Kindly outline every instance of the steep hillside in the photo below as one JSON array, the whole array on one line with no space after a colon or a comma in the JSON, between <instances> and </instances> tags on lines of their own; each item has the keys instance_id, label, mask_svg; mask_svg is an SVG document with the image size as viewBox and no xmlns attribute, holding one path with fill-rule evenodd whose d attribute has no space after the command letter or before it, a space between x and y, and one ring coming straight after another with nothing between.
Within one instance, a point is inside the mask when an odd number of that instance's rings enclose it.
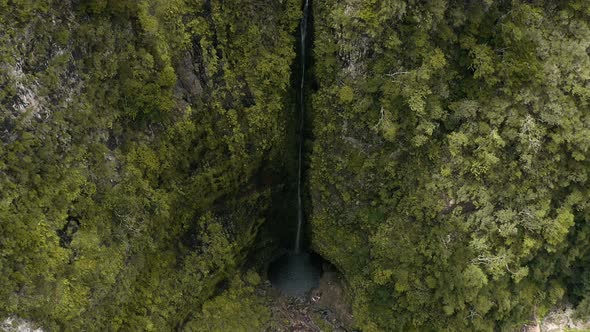
<instances>
[{"instance_id":1,"label":"steep hillside","mask_svg":"<svg viewBox=\"0 0 590 332\"><path fill-rule=\"evenodd\" d=\"M314 249L341 269L349 283L357 323L366 331L401 330L484 331L507 330L543 316L555 302L565 297L588 308L588 254L590 227L589 183L590 113L590 5L585 1L346 1L314 1L314 69L319 88L312 100L313 136L310 170L312 240Z\"/></svg>"},{"instance_id":2,"label":"steep hillside","mask_svg":"<svg viewBox=\"0 0 590 332\"><path fill-rule=\"evenodd\" d=\"M262 179L283 166L281 156L289 114L284 109L294 51L293 35L300 15L299 2L287 1L263 3L256 1L116 1L98 0L76 1L0 1L0 286L0 313L20 315L40 323L46 330L167 330L184 327L201 331L203 319L214 325L216 321L198 308L217 290L231 287L227 296L215 299L217 304L228 296L238 294L245 299L259 279L256 275L235 276L263 221L276 183ZM259 326L265 308L243 300L244 316L233 316L240 326Z\"/></svg>"}]
</instances>

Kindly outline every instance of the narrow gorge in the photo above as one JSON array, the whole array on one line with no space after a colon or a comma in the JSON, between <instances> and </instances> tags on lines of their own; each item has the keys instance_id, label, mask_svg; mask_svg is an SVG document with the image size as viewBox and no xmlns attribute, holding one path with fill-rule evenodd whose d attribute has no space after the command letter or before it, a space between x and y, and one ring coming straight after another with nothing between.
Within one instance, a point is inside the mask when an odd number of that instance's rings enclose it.
<instances>
[{"instance_id":1,"label":"narrow gorge","mask_svg":"<svg viewBox=\"0 0 590 332\"><path fill-rule=\"evenodd\" d=\"M304 230L304 223L305 213L303 204L304 186L305 181L303 179L305 132L305 110L307 102L306 87L307 50L311 44L308 39L308 29L311 6L309 0L305 0L303 6L303 15L299 27L299 45L298 64L299 72L296 76L298 81L297 106L298 111L297 138L297 174L296 185L297 197L296 208L297 214L296 229L292 251L282 255L270 264L269 271L269 278L274 287L280 290L282 294L290 296L305 297L311 289L318 286L321 273L321 259L308 252L308 248L301 245L305 243L302 235L309 233Z\"/></svg>"},{"instance_id":2,"label":"narrow gorge","mask_svg":"<svg viewBox=\"0 0 590 332\"><path fill-rule=\"evenodd\" d=\"M358 1L260 0L0 0L0 330L87 331L278 331L504 331L590 328L590 2L583 0L427 0Z\"/></svg>"}]
</instances>

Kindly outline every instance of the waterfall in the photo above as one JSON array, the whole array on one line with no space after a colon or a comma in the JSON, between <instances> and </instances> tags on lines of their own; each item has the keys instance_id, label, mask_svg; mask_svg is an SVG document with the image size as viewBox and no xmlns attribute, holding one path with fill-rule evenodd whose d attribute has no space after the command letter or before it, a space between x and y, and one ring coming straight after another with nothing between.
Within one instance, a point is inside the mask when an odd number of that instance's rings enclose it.
<instances>
[{"instance_id":1,"label":"waterfall","mask_svg":"<svg viewBox=\"0 0 590 332\"><path fill-rule=\"evenodd\" d=\"M303 220L302 192L301 188L302 184L302 157L304 138L304 117L305 113L304 98L304 92L306 56L306 41L307 25L309 10L309 0L305 0L303 11L303 16L300 25L300 51L301 79L299 95L299 122L298 145L298 164L297 187L297 218L298 218L296 238L295 243L295 252L300 253L301 235Z\"/></svg>"},{"instance_id":2,"label":"waterfall","mask_svg":"<svg viewBox=\"0 0 590 332\"><path fill-rule=\"evenodd\" d=\"M294 77L300 76L300 85L298 90L299 96L295 97L299 105L298 116L297 141L298 146L297 195L297 228L296 237L294 245L294 251L280 256L269 265L268 277L274 287L275 287L284 295L297 297L301 299L305 299L310 289L318 287L321 274L321 261L311 253L302 248L302 230L304 222L304 216L302 191L303 155L305 107L305 88L306 60L307 44L306 40L310 22L308 22L311 9L311 0L304 0L302 20L300 22L300 44L298 56L300 61L298 66L294 69Z\"/></svg>"}]
</instances>

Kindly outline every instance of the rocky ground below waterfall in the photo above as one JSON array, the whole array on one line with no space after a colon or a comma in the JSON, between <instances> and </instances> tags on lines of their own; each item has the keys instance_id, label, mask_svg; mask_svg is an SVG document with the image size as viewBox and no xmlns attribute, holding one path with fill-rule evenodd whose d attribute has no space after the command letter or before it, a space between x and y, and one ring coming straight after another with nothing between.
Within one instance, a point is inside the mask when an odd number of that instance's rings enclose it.
<instances>
[{"instance_id":1,"label":"rocky ground below waterfall","mask_svg":"<svg viewBox=\"0 0 590 332\"><path fill-rule=\"evenodd\" d=\"M320 279L319 286L311 290L304 299L281 296L279 292L271 287L270 284L264 285L264 290L271 300L270 306L272 314L272 320L267 332L317 332L322 331L329 332L350 332L355 331L352 326L353 318L351 314L351 310L345 298L344 293L343 283L336 272L325 272Z\"/></svg>"}]
</instances>

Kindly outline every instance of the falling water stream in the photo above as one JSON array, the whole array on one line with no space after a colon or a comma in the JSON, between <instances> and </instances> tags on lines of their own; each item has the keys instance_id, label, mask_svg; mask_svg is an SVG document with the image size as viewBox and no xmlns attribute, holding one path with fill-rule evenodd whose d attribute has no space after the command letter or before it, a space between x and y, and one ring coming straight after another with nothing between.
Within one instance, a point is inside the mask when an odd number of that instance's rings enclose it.
<instances>
[{"instance_id":1,"label":"falling water stream","mask_svg":"<svg viewBox=\"0 0 590 332\"><path fill-rule=\"evenodd\" d=\"M321 271L319 261L316 256L311 253L303 251L301 247L304 216L302 200L302 177L303 157L305 105L305 89L306 57L308 24L310 12L310 0L304 0L303 11L303 15L300 24L300 51L298 55L300 60L300 73L299 98L298 102L299 106L298 145L297 198L297 227L293 252L284 255L272 262L269 268L269 278L274 287L280 290L284 295L300 297L304 296L312 288L317 286Z\"/></svg>"},{"instance_id":2,"label":"falling water stream","mask_svg":"<svg viewBox=\"0 0 590 332\"><path fill-rule=\"evenodd\" d=\"M295 244L295 253L299 253L301 244L301 233L303 221L302 190L301 191L302 179L302 158L304 138L303 132L304 128L304 120L305 112L304 95L306 60L306 38L309 9L309 0L305 0L303 15L300 26L300 47L301 75L299 97L299 122L298 145L298 162L297 185L297 228Z\"/></svg>"}]
</instances>

